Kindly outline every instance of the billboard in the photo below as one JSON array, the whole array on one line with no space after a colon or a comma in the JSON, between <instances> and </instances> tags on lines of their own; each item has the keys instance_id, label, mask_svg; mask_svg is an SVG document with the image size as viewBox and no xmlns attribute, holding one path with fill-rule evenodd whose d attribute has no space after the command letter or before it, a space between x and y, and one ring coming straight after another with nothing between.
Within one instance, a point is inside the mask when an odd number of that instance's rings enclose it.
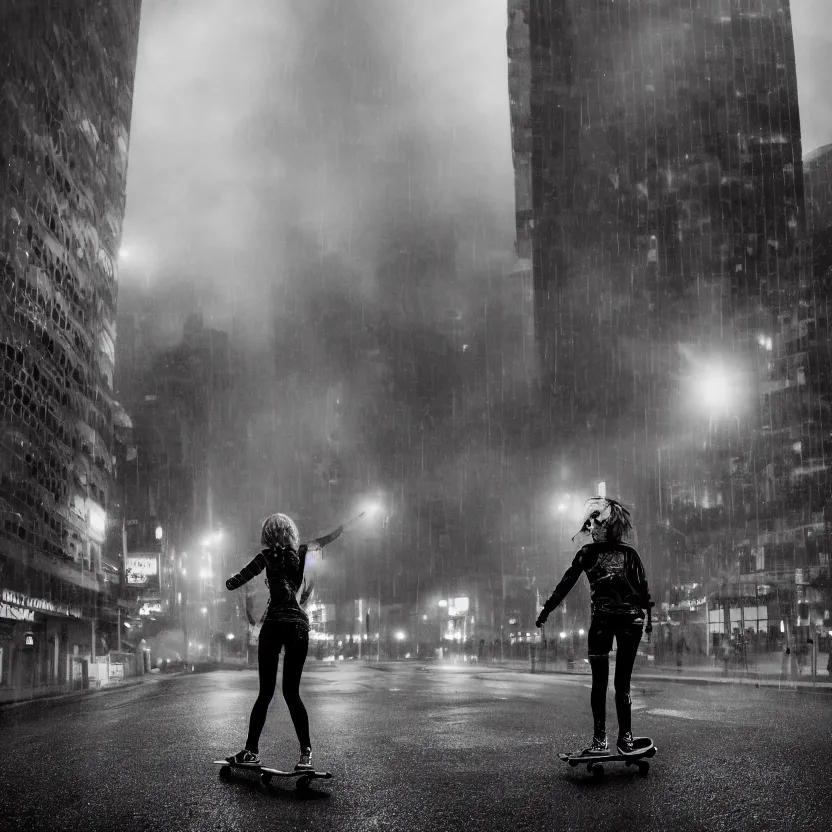
<instances>
[{"instance_id":1,"label":"billboard","mask_svg":"<svg viewBox=\"0 0 832 832\"><path fill-rule=\"evenodd\" d=\"M138 554L128 555L126 559L125 573L127 585L146 588L158 588L159 584L158 563L158 555L154 553Z\"/></svg>"}]
</instances>

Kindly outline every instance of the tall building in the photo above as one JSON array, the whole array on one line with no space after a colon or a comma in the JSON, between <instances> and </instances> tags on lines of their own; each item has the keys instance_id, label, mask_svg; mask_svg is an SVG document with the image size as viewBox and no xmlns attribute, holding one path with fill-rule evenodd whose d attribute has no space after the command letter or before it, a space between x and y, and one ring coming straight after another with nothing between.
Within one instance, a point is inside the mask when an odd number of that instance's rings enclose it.
<instances>
[{"instance_id":1,"label":"tall building","mask_svg":"<svg viewBox=\"0 0 832 832\"><path fill-rule=\"evenodd\" d=\"M724 637L777 640L783 625L797 624L795 571L817 557L806 541L817 538L828 489L813 475L806 477L800 458L826 445L817 409L807 395L808 360L799 340L811 314L800 128L789 0L698 0L684 4L635 0L513 0L509 4L509 73L516 180L518 254L531 254L538 353L553 434L578 451L585 478L606 479L612 493L635 505L640 542L668 622L683 618L698 622L700 647L707 651Z\"/></svg>"},{"instance_id":2,"label":"tall building","mask_svg":"<svg viewBox=\"0 0 832 832\"><path fill-rule=\"evenodd\" d=\"M21 691L78 683L90 661L117 641L115 601L121 566L102 557L112 496L114 415L119 409L112 399L118 254L124 208L132 100L141 0L44 4L10 0L0 9L0 210L3 293L0 305L0 347L3 357L3 394L0 410L0 698L13 698Z\"/></svg>"}]
</instances>

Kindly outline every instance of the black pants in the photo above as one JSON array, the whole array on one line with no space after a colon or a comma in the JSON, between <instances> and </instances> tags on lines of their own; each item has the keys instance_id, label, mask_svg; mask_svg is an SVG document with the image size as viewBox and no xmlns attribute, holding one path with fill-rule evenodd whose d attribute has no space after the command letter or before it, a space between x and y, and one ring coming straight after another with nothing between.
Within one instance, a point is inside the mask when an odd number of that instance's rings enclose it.
<instances>
[{"instance_id":1,"label":"black pants","mask_svg":"<svg viewBox=\"0 0 832 832\"><path fill-rule=\"evenodd\" d=\"M588 652L592 675L591 703L595 736L606 736L606 696L609 672L609 654L615 637L617 648L614 682L616 708L619 727L619 736L631 731L631 713L630 682L635 659L642 634L644 622L641 615L598 613L593 615L588 636Z\"/></svg>"},{"instance_id":2,"label":"black pants","mask_svg":"<svg viewBox=\"0 0 832 832\"><path fill-rule=\"evenodd\" d=\"M282 684L282 690L301 748L311 748L307 712L299 694L300 682L309 646L309 633L303 626L284 622L266 620L262 626L258 647L259 681L260 687L258 697L252 709L246 749L255 752L259 752L259 738L265 723L269 705L275 691L280 651L285 648Z\"/></svg>"}]
</instances>

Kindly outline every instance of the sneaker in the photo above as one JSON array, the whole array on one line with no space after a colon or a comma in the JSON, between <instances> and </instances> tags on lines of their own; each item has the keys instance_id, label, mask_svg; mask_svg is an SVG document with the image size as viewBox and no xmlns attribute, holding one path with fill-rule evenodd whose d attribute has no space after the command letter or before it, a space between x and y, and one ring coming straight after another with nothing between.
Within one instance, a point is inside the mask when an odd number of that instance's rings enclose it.
<instances>
[{"instance_id":1,"label":"sneaker","mask_svg":"<svg viewBox=\"0 0 832 832\"><path fill-rule=\"evenodd\" d=\"M298 763L294 766L296 771L305 770L312 770L313 767L311 761L311 748L302 748Z\"/></svg>"},{"instance_id":2,"label":"sneaker","mask_svg":"<svg viewBox=\"0 0 832 832\"><path fill-rule=\"evenodd\" d=\"M258 753L244 749L236 754L226 758L227 761L236 765L244 765L259 766L261 763Z\"/></svg>"},{"instance_id":3,"label":"sneaker","mask_svg":"<svg viewBox=\"0 0 832 832\"><path fill-rule=\"evenodd\" d=\"M609 753L608 744L606 737L600 737L594 736L591 745L584 749L581 753L582 756L591 755L601 755Z\"/></svg>"},{"instance_id":4,"label":"sneaker","mask_svg":"<svg viewBox=\"0 0 832 832\"><path fill-rule=\"evenodd\" d=\"M631 732L627 732L618 738L617 744L618 752L625 755L634 753L634 739Z\"/></svg>"}]
</instances>

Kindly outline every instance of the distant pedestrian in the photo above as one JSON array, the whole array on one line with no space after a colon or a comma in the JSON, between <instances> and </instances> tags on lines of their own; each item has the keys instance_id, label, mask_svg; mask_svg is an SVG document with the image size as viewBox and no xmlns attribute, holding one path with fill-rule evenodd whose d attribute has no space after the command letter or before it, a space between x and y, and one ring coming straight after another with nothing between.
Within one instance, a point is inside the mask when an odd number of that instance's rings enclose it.
<instances>
[{"instance_id":1,"label":"distant pedestrian","mask_svg":"<svg viewBox=\"0 0 832 832\"><path fill-rule=\"evenodd\" d=\"M276 686L278 663L281 647L285 649L282 685L282 690L300 745L300 758L294 770L311 770L311 744L307 712L299 694L300 683L309 645L309 619L303 608L311 592L311 587L307 587L299 600L307 552L321 548L341 535L344 527L340 527L331 534L306 544L299 544L299 532L294 522L284 514L273 514L263 523L260 542L264 548L242 569L226 581L227 590L235 590L265 570L270 593L270 598L258 640L258 667L260 690L251 713L248 735L244 749L226 760L243 765L260 765L259 740Z\"/></svg>"},{"instance_id":2,"label":"distant pedestrian","mask_svg":"<svg viewBox=\"0 0 832 832\"><path fill-rule=\"evenodd\" d=\"M633 753L630 687L632 671L644 627L644 610L648 613L647 632L652 630L650 611L652 604L643 565L636 550L621 540L632 528L629 511L615 500L600 497L590 500L585 520L578 535L591 535L591 541L582 547L543 608L536 622L536 627L542 627L549 615L563 601L582 573L586 572L590 585L592 614L588 638L588 651L592 677L591 702L594 728L592 742L584 752L590 754L608 754L606 731L606 699L609 670L609 654L615 637L617 647L615 677L615 698L619 729L617 748L623 754Z\"/></svg>"},{"instance_id":3,"label":"distant pedestrian","mask_svg":"<svg viewBox=\"0 0 832 832\"><path fill-rule=\"evenodd\" d=\"M827 671L829 675L832 675L832 646L830 646L830 650L827 663Z\"/></svg>"},{"instance_id":4,"label":"distant pedestrian","mask_svg":"<svg viewBox=\"0 0 832 832\"><path fill-rule=\"evenodd\" d=\"M683 661L683 655L686 650L690 651L684 636L680 636L676 644L676 661L677 671L681 672Z\"/></svg>"}]
</instances>

